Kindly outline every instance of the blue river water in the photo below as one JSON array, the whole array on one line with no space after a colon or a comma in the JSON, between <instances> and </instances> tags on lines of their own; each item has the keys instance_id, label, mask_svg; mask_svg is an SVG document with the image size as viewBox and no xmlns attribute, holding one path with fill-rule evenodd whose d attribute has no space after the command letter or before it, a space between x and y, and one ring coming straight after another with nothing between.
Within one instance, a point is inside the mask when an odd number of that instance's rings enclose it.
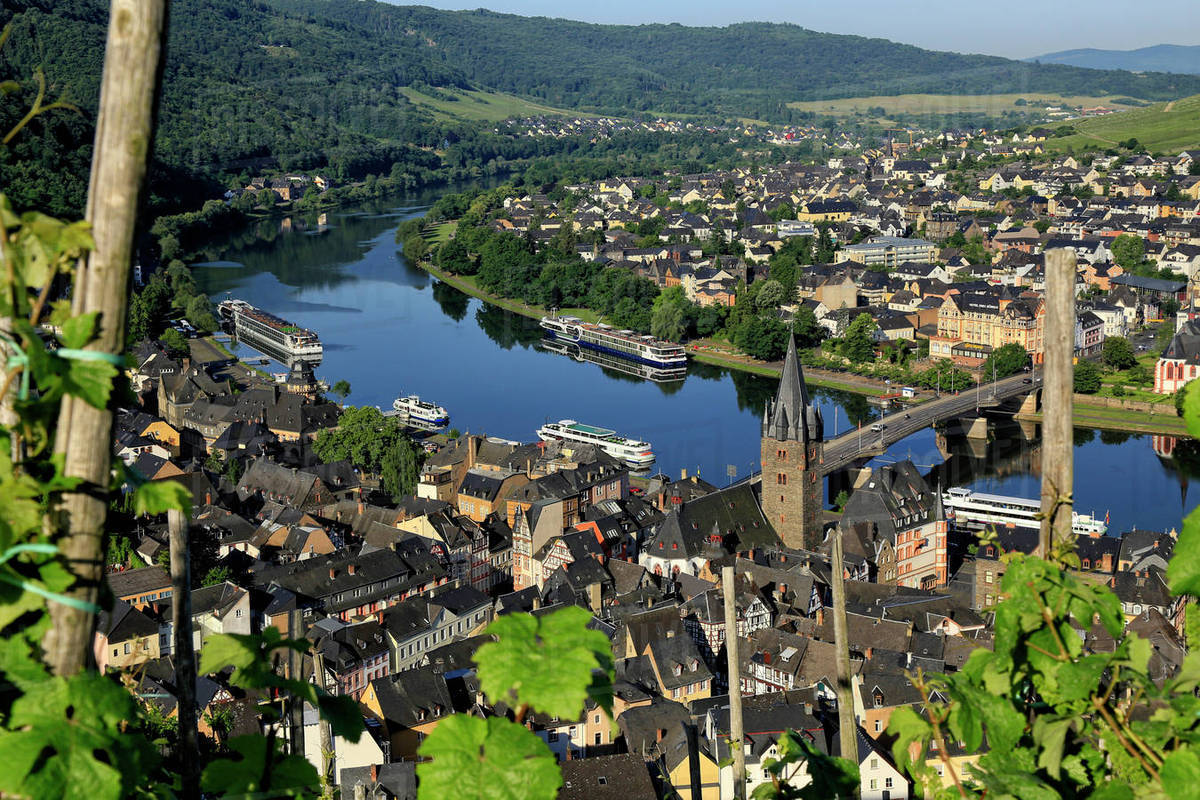
<instances>
[{"instance_id":1,"label":"blue river water","mask_svg":"<svg viewBox=\"0 0 1200 800\"><path fill-rule=\"evenodd\" d=\"M437 195L430 192L410 199L330 213L323 227L313 217L270 221L209 247L209 261L195 266L196 281L216 301L235 296L318 332L325 352L316 374L331 383L343 379L351 384L350 404L389 406L398 395L418 394L449 409L452 428L522 441L536 440L536 430L543 422L570 418L650 441L658 457L657 469L676 476L684 469L720 486L758 470L760 428L764 402L775 392L774 380L697 364L691 365L686 380L660 385L539 348L541 334L537 322L469 297L406 262L393 238L399 221L419 214ZM1076 434L1076 510L1111 516L1110 532L1138 528L1166 530L1179 527L1182 516L1200 501L1200 492L1188 492L1188 476L1200 474L1200 455L1191 441L1077 429ZM1037 426L1000 424L988 446L927 429L900 442L875 463L909 457L943 485L966 485L981 491L1036 497L1039 491L1040 454ZM822 406L828 437L880 413L860 396L814 388L813 394ZM238 344L240 356L259 355Z\"/></svg>"}]
</instances>

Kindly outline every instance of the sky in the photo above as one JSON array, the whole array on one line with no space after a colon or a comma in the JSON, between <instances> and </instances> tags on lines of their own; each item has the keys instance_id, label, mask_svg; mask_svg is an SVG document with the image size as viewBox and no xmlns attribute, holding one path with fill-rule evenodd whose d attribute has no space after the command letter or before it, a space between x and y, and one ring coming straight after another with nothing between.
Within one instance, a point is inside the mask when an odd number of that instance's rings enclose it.
<instances>
[{"instance_id":1,"label":"sky","mask_svg":"<svg viewBox=\"0 0 1200 800\"><path fill-rule=\"evenodd\" d=\"M1022 58L1075 48L1132 49L1163 43L1187 45L1200 44L1200 19L1195 0L1146 0L1132 5L1126 0L1004 0L998 3L976 0L855 0L851 3L805 0L610 0L584 2L555 0L414 0L419 4L454 10L482 8L528 16L548 16L611 24L678 23L696 26L720 26L743 21L789 22L818 31L879 37L932 49Z\"/></svg>"}]
</instances>

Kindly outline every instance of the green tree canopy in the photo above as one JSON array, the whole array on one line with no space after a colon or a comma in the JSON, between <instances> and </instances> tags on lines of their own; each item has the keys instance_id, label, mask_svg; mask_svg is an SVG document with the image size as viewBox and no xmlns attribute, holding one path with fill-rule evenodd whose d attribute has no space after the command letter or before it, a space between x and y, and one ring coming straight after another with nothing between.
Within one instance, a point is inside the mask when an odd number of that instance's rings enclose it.
<instances>
[{"instance_id":1,"label":"green tree canopy","mask_svg":"<svg viewBox=\"0 0 1200 800\"><path fill-rule=\"evenodd\" d=\"M322 430L314 443L314 452L325 463L348 459L354 465L371 473L380 474L386 490L395 495L402 484L399 478L404 457L397 452L411 445L400 421L394 417L385 417L379 409L372 406L349 407L343 411L337 428Z\"/></svg>"},{"instance_id":2,"label":"green tree canopy","mask_svg":"<svg viewBox=\"0 0 1200 800\"><path fill-rule=\"evenodd\" d=\"M1134 350L1126 338L1117 336L1105 338L1102 351L1102 360L1108 366L1118 370L1129 369L1138 363Z\"/></svg>"},{"instance_id":3,"label":"green tree canopy","mask_svg":"<svg viewBox=\"0 0 1200 800\"><path fill-rule=\"evenodd\" d=\"M1102 383L1102 376L1100 370L1093 362L1081 359L1074 369L1074 389L1075 393L1094 394L1100 390Z\"/></svg>"},{"instance_id":4,"label":"green tree canopy","mask_svg":"<svg viewBox=\"0 0 1200 800\"><path fill-rule=\"evenodd\" d=\"M161 342L172 357L181 357L185 356L190 352L189 343L187 337L176 329L172 328L164 331L160 337Z\"/></svg>"},{"instance_id":5,"label":"green tree canopy","mask_svg":"<svg viewBox=\"0 0 1200 800\"><path fill-rule=\"evenodd\" d=\"M1141 237L1130 234L1121 234L1114 239L1110 247L1115 262L1124 269L1131 270L1143 261L1145 253L1145 244Z\"/></svg>"},{"instance_id":6,"label":"green tree canopy","mask_svg":"<svg viewBox=\"0 0 1200 800\"><path fill-rule=\"evenodd\" d=\"M777 308L785 299L785 289L780 281L773 279L767 279L761 286L755 297L755 301L757 306L764 309L771 308Z\"/></svg>"},{"instance_id":7,"label":"green tree canopy","mask_svg":"<svg viewBox=\"0 0 1200 800\"><path fill-rule=\"evenodd\" d=\"M994 375L998 379L1010 376L1022 370L1029 363L1029 355L1021 344L1014 342L1010 342L995 350L984 363L983 367L982 380L990 380L995 369Z\"/></svg>"},{"instance_id":8,"label":"green tree canopy","mask_svg":"<svg viewBox=\"0 0 1200 800\"><path fill-rule=\"evenodd\" d=\"M340 401L344 401L347 396L351 393L351 386L349 382L344 379L340 379L333 384L330 390L331 394L339 398Z\"/></svg>"},{"instance_id":9,"label":"green tree canopy","mask_svg":"<svg viewBox=\"0 0 1200 800\"><path fill-rule=\"evenodd\" d=\"M877 325L868 313L862 313L857 316L847 329L840 346L841 354L855 363L865 363L874 360L875 350L872 335L877 328Z\"/></svg>"}]
</instances>

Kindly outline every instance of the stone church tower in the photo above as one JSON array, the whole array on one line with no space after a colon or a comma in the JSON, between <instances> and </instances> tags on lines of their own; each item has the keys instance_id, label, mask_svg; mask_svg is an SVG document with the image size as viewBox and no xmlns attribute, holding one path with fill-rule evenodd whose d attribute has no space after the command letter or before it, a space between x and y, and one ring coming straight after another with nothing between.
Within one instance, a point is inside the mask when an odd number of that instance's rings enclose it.
<instances>
[{"instance_id":1,"label":"stone church tower","mask_svg":"<svg viewBox=\"0 0 1200 800\"><path fill-rule=\"evenodd\" d=\"M823 458L823 420L819 408L811 404L796 352L794 337L790 337L776 399L766 405L762 426L761 443L761 501L764 515L788 547L814 549L821 543L824 481L820 469Z\"/></svg>"}]
</instances>

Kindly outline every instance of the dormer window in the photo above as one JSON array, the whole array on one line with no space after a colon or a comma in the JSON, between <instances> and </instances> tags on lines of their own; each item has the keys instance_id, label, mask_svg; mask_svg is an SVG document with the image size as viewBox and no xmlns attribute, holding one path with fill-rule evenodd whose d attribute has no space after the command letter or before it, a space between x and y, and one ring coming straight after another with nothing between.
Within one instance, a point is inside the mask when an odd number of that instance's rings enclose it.
<instances>
[{"instance_id":1,"label":"dormer window","mask_svg":"<svg viewBox=\"0 0 1200 800\"><path fill-rule=\"evenodd\" d=\"M693 672L697 671L698 667L698 661L694 658L689 664L689 671Z\"/></svg>"},{"instance_id":2,"label":"dormer window","mask_svg":"<svg viewBox=\"0 0 1200 800\"><path fill-rule=\"evenodd\" d=\"M675 664L672 671L674 676L680 676L682 672L682 664Z\"/></svg>"}]
</instances>

